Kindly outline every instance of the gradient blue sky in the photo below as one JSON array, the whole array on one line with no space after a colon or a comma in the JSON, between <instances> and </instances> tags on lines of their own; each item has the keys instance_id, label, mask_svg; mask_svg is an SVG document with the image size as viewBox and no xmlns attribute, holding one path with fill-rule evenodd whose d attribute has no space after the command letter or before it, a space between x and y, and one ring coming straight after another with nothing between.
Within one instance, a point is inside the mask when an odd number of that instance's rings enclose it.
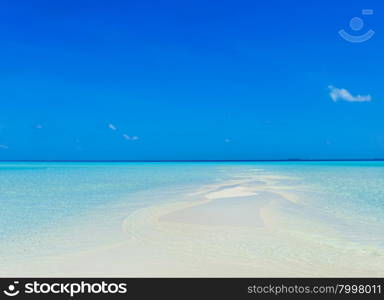
<instances>
[{"instance_id":1,"label":"gradient blue sky","mask_svg":"<svg viewBox=\"0 0 384 300\"><path fill-rule=\"evenodd\" d=\"M7 1L0 3L0 160L67 159L71 160L124 159L204 159L371 158L384 157L384 70L384 3L380 1L222 1L147 1L83 1ZM371 29L376 31L375 37L365 43L355 44L343 40L338 34L340 28L352 33L348 20L361 15L366 25L357 35ZM334 101L330 96L329 85L348 90L351 95ZM374 16L363 16L360 11L365 8L374 9ZM371 97L371 101L354 102L358 94Z\"/></svg>"}]
</instances>

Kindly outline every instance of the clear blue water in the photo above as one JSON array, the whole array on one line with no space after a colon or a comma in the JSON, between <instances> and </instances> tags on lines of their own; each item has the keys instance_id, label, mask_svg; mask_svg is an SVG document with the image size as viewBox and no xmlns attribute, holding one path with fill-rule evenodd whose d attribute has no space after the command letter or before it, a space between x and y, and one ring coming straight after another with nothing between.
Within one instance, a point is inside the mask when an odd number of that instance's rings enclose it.
<instances>
[{"instance_id":1,"label":"clear blue water","mask_svg":"<svg viewBox=\"0 0 384 300\"><path fill-rule=\"evenodd\" d=\"M150 191L158 188L171 190L184 185L199 185L233 178L263 174L282 175L295 178L295 184L306 186L306 196L303 200L305 204L318 209L329 215L348 218L372 224L383 224L384 208L384 162L296 162L250 163L242 162L240 163L0 163L0 241L19 233L26 233L49 227L59 226L67 217L79 215L100 205L117 202L123 199L134 202L139 200L126 197L141 191Z\"/></svg>"},{"instance_id":2,"label":"clear blue water","mask_svg":"<svg viewBox=\"0 0 384 300\"><path fill-rule=\"evenodd\" d=\"M301 200L311 206L322 210L327 213L339 216L349 217L363 221L370 221L383 223L384 219L384 162L365 162L360 162L291 162L276 164L268 164L262 167L269 171L287 175L298 179L299 183L307 187L309 191L306 198Z\"/></svg>"}]
</instances>

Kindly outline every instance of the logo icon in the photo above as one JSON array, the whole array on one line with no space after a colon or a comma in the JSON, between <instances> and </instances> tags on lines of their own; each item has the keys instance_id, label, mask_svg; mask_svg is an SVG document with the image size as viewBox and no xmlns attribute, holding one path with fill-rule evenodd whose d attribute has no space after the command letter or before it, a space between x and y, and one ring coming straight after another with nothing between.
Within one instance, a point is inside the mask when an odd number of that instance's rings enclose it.
<instances>
[{"instance_id":1,"label":"logo icon","mask_svg":"<svg viewBox=\"0 0 384 300\"><path fill-rule=\"evenodd\" d=\"M371 30L369 30L363 34L358 35L350 34L343 29L338 32L341 37L347 41L353 43L361 43L366 41L372 38L375 33L375 31L370 29ZM364 20L359 17L355 17L350 20L349 24L351 29L357 33L358 32L362 30L364 26ZM373 15L374 11L371 9L363 9L362 11L362 15Z\"/></svg>"},{"instance_id":2,"label":"logo icon","mask_svg":"<svg viewBox=\"0 0 384 300\"><path fill-rule=\"evenodd\" d=\"M14 281L14 283L9 285L7 290L4 290L4 294L8 296L12 296L11 297L18 295L20 292L20 291L16 289L16 285L20 282L17 281Z\"/></svg>"}]
</instances>

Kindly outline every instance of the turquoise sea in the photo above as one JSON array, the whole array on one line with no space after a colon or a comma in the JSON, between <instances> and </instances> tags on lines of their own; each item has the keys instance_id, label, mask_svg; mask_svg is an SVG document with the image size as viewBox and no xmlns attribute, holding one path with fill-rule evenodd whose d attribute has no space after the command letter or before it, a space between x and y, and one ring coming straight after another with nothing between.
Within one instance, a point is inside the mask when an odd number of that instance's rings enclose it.
<instances>
[{"instance_id":1,"label":"turquoise sea","mask_svg":"<svg viewBox=\"0 0 384 300\"><path fill-rule=\"evenodd\" d=\"M229 180L251 177L256 178L261 175L283 176L287 184L303 187L300 192L300 203L305 206L309 214L314 211L324 219L334 223L336 228L352 240L384 248L384 235L382 230L384 225L384 162L244 162L180 163L58 163L54 162L14 163L0 163L0 246L4 249L9 244L17 243L17 239L35 235L45 231L67 226L71 221L92 211L96 211L106 217L115 212L124 204L124 215L141 207L169 200L163 197L153 197L160 191L166 191L173 194L173 201L182 201L184 192L193 190L204 185Z\"/></svg>"}]
</instances>

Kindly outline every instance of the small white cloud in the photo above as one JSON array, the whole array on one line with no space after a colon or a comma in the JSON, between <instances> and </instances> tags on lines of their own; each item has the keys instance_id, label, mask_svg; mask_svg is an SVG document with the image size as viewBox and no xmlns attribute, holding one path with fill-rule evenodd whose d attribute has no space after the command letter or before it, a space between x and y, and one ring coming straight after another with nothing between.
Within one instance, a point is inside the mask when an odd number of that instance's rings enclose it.
<instances>
[{"instance_id":1,"label":"small white cloud","mask_svg":"<svg viewBox=\"0 0 384 300\"><path fill-rule=\"evenodd\" d=\"M115 131L116 129L117 131L117 127L114 125L110 123L108 124L108 128L110 128L110 129Z\"/></svg>"},{"instance_id":2,"label":"small white cloud","mask_svg":"<svg viewBox=\"0 0 384 300\"><path fill-rule=\"evenodd\" d=\"M130 136L126 134L124 134L122 135L124 139L129 140L137 140L140 138L137 136Z\"/></svg>"},{"instance_id":3,"label":"small white cloud","mask_svg":"<svg viewBox=\"0 0 384 300\"><path fill-rule=\"evenodd\" d=\"M1 144L0 145L0 149L8 149L9 147L7 145Z\"/></svg>"},{"instance_id":4,"label":"small white cloud","mask_svg":"<svg viewBox=\"0 0 384 300\"><path fill-rule=\"evenodd\" d=\"M335 103L339 100L341 100L349 102L369 102L372 100L370 95L358 95L354 96L347 90L342 88L342 89L337 88L331 85L327 87L330 89L330 96Z\"/></svg>"}]
</instances>

